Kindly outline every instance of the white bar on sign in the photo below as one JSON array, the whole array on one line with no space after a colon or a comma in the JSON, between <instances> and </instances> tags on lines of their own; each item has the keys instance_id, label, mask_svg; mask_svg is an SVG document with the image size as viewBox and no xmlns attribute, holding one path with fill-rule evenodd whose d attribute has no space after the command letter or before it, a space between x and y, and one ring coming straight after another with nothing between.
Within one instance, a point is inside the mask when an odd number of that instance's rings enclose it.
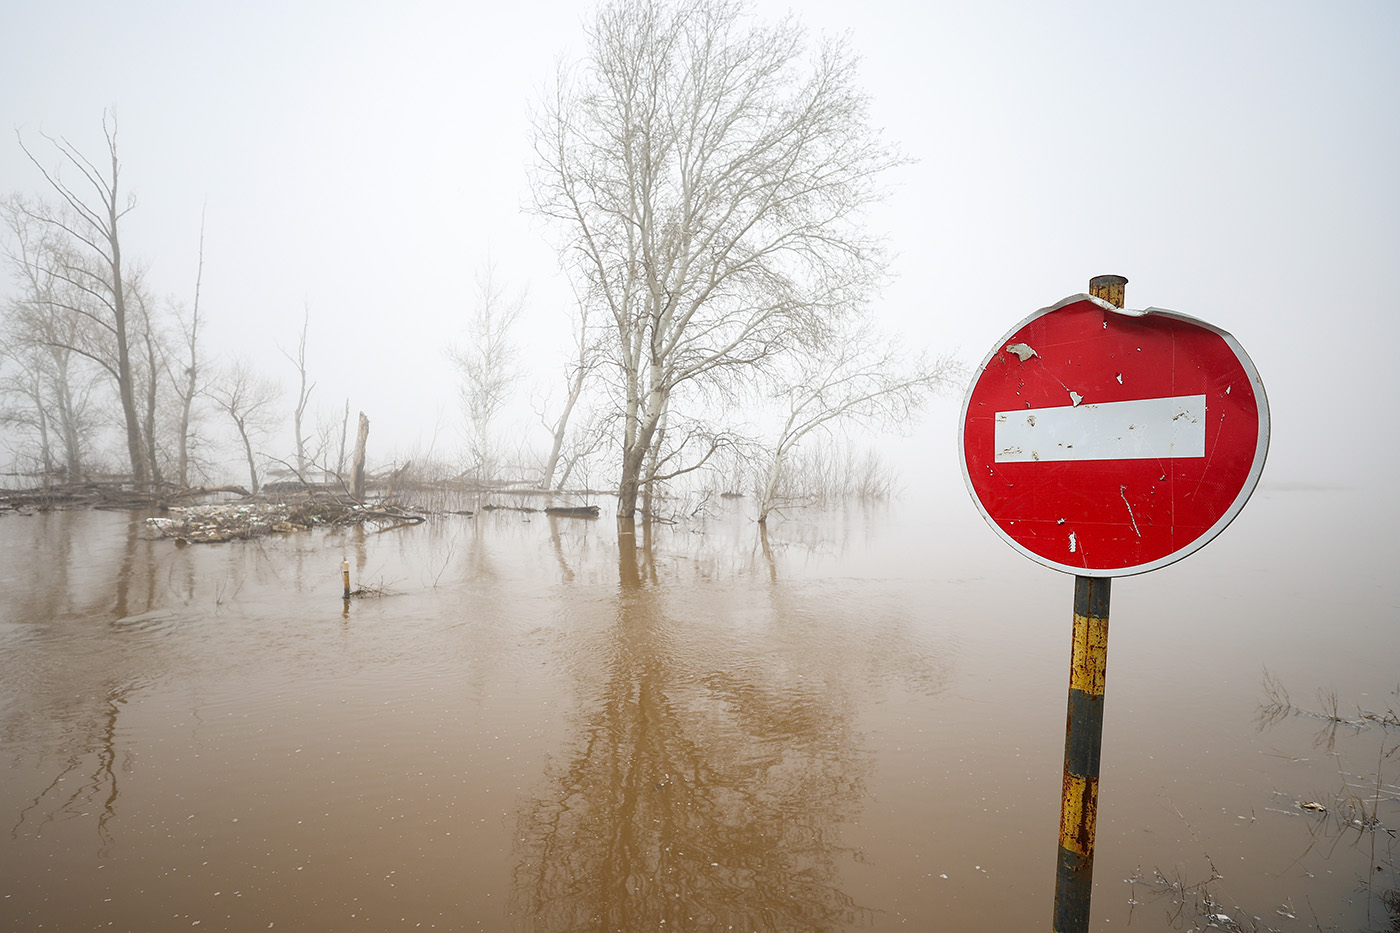
<instances>
[{"instance_id":1,"label":"white bar on sign","mask_svg":"<svg viewBox=\"0 0 1400 933\"><path fill-rule=\"evenodd\" d=\"M1192 458L1205 456L1206 395L1143 399L997 412L994 426L995 462L1110 460Z\"/></svg>"}]
</instances>

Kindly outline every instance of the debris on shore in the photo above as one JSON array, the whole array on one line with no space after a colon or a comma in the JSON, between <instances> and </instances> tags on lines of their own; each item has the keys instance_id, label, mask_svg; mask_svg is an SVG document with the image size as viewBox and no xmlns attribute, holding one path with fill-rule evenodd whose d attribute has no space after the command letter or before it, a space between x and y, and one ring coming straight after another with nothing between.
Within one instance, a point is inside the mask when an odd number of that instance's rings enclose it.
<instances>
[{"instance_id":1,"label":"debris on shore","mask_svg":"<svg viewBox=\"0 0 1400 933\"><path fill-rule=\"evenodd\" d=\"M173 539L180 543L215 543L303 531L315 526L344 526L374 523L382 526L378 531L419 524L427 519L425 515L385 503L370 505L330 498L314 497L292 501L249 501L169 508L166 515L147 518L145 536L154 539Z\"/></svg>"},{"instance_id":2,"label":"debris on shore","mask_svg":"<svg viewBox=\"0 0 1400 933\"><path fill-rule=\"evenodd\" d=\"M509 497L519 504L492 502L476 506L479 511L507 510L588 519L599 517L598 505L525 505L536 495L551 501L558 493L523 487L466 488L457 483L431 484L401 482L362 502L328 483L276 482L265 484L257 495L237 485L182 487L162 482L139 488L120 478L99 481L67 483L29 489L0 489L0 514L26 515L43 512L83 508L140 512L153 516L140 519L144 539L169 539L181 544L226 542L303 531L314 527L375 526L374 533L420 524L431 514L473 516L473 510L461 508L464 498ZM415 506L399 505L405 492L429 501ZM195 504L198 499L216 496L217 501Z\"/></svg>"}]
</instances>

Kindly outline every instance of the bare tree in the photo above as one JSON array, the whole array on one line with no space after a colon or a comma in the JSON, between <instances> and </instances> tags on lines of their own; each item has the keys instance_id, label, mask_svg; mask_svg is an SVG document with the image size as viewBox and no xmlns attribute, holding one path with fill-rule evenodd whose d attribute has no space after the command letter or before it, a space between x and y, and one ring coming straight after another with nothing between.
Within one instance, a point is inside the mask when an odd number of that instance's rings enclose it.
<instances>
[{"instance_id":1,"label":"bare tree","mask_svg":"<svg viewBox=\"0 0 1400 933\"><path fill-rule=\"evenodd\" d=\"M855 87L854 57L840 41L809 47L804 32L790 16L769 27L755 22L739 0L617 0L602 7L587 29L588 57L581 70L561 70L554 90L534 119L536 162L533 183L536 210L559 224L562 256L579 292L598 304L611 329L607 359L616 374L621 413L619 515L632 517L663 416L690 385L726 386L752 380L803 340L826 330L856 310L885 269L879 242L861 229L860 211L881 197L879 175L902 159L868 124L866 96ZM693 456L703 458L715 448L700 445Z\"/></svg>"},{"instance_id":2,"label":"bare tree","mask_svg":"<svg viewBox=\"0 0 1400 933\"><path fill-rule=\"evenodd\" d=\"M37 464L47 474L60 469L75 478L84 471L96 422L92 397L98 378L96 369L75 348L94 344L84 319L52 312L71 289L62 276L66 243L29 217L22 199L12 198L1 207L12 235L6 251L17 293L6 305L3 334L11 359L0 385L1 391L17 403L0 410L4 423L32 429L39 446Z\"/></svg>"},{"instance_id":3,"label":"bare tree","mask_svg":"<svg viewBox=\"0 0 1400 933\"><path fill-rule=\"evenodd\" d=\"M309 303L304 305L303 322L299 335L297 352L295 356L282 349L281 352L296 368L298 376L298 388L297 401L293 411L293 421L295 444L296 470L299 478L304 482L307 475L308 466L313 457L309 457L306 445L308 439L304 432L304 419L311 394L316 384L312 381L309 385L306 363L306 346L309 327Z\"/></svg>"},{"instance_id":4,"label":"bare tree","mask_svg":"<svg viewBox=\"0 0 1400 933\"><path fill-rule=\"evenodd\" d=\"M63 475L72 480L80 477L88 467L93 436L97 426L92 398L96 377L68 350L34 341L32 332L26 332L9 340L9 362L0 378L0 424L31 432L36 446L32 456L35 467L46 475ZM22 319L7 320L7 331L22 327Z\"/></svg>"},{"instance_id":5,"label":"bare tree","mask_svg":"<svg viewBox=\"0 0 1400 933\"><path fill-rule=\"evenodd\" d=\"M768 454L768 464L760 491L758 522L763 523L780 502L780 482L791 455L808 436L843 423L888 428L907 424L932 394L948 387L963 373L952 357L907 359L893 342L881 343L868 327L861 327L813 351L776 392L788 413Z\"/></svg>"},{"instance_id":6,"label":"bare tree","mask_svg":"<svg viewBox=\"0 0 1400 933\"><path fill-rule=\"evenodd\" d=\"M256 442L262 440L281 420L274 407L280 396L280 389L276 383L258 375L246 361L236 360L209 386L208 396L217 409L228 417L237 431L249 470L251 492L256 493L260 488L254 447Z\"/></svg>"},{"instance_id":7,"label":"bare tree","mask_svg":"<svg viewBox=\"0 0 1400 933\"><path fill-rule=\"evenodd\" d=\"M23 218L44 228L45 235L61 242L55 255L64 258L53 271L65 287L50 308L53 312L80 318L94 329L81 331L89 339L68 348L88 357L109 372L117 386L133 480L144 484L152 478L152 465L137 401L137 362L133 358L131 343L134 314L128 269L122 252L121 221L135 205L134 198L122 193L115 121L104 115L103 130L107 146L107 167L99 168L65 139L45 136L58 152L62 165L76 171L85 193L68 185L59 171L46 169L19 137L20 146L61 202L56 208L38 201L14 201Z\"/></svg>"},{"instance_id":8,"label":"bare tree","mask_svg":"<svg viewBox=\"0 0 1400 933\"><path fill-rule=\"evenodd\" d=\"M197 272L194 287L192 308L187 320L178 307L173 312L180 331L180 345L181 363L179 372L174 372L167 358L166 371L175 393L178 408L175 430L176 447L175 464L176 481L182 486L190 486L190 467L194 444L193 427L197 414L195 406L203 387L203 362L199 350L199 339L202 322L200 302L204 253L204 222L201 218Z\"/></svg>"},{"instance_id":9,"label":"bare tree","mask_svg":"<svg viewBox=\"0 0 1400 933\"><path fill-rule=\"evenodd\" d=\"M350 407L348 397L344 404L339 433L338 453L333 473L337 480L343 481L346 467L349 415ZM334 431L335 426L331 425L326 435L329 441L330 436Z\"/></svg>"},{"instance_id":10,"label":"bare tree","mask_svg":"<svg viewBox=\"0 0 1400 933\"><path fill-rule=\"evenodd\" d=\"M573 419L567 435L561 447L561 455L556 468L554 487L555 491L564 491L576 474L587 474L585 465L594 454L604 447L610 436L609 415L606 411L588 410L583 420Z\"/></svg>"},{"instance_id":11,"label":"bare tree","mask_svg":"<svg viewBox=\"0 0 1400 933\"><path fill-rule=\"evenodd\" d=\"M475 278L477 292L476 301L469 320L467 345L450 347L447 354L461 375L460 393L468 429L468 457L473 471L479 480L493 478L498 468L499 446L492 427L496 417L509 400L510 393L520 377L517 361L518 352L512 340L512 331L524 308L525 292L508 295L499 280L494 265L488 258L485 268Z\"/></svg>"},{"instance_id":12,"label":"bare tree","mask_svg":"<svg viewBox=\"0 0 1400 933\"><path fill-rule=\"evenodd\" d=\"M138 397L142 404L140 419L142 445L151 483L163 482L160 452L158 443L160 403L162 397L160 373L167 367L170 349L152 313L151 301L139 274L132 277L129 287L130 304L133 309L133 338L138 354L134 357L133 374Z\"/></svg>"},{"instance_id":13,"label":"bare tree","mask_svg":"<svg viewBox=\"0 0 1400 933\"><path fill-rule=\"evenodd\" d=\"M542 468L539 489L550 489L563 459L567 465L566 475L560 480L561 488L579 455L578 450L565 455L565 446L574 412L583 396L585 387L600 357L589 318L589 303L580 303L578 316L574 323L574 353L565 371L565 398L557 416L551 420L541 414L541 420L551 433L551 449ZM587 439L585 446L595 448L602 441L596 435L584 434Z\"/></svg>"}]
</instances>

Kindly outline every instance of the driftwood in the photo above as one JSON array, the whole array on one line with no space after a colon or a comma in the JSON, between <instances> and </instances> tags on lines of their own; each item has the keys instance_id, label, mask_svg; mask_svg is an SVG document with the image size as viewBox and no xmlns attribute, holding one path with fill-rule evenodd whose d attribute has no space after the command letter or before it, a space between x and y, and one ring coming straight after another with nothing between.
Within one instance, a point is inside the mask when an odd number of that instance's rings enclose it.
<instances>
[{"instance_id":1,"label":"driftwood","mask_svg":"<svg viewBox=\"0 0 1400 933\"><path fill-rule=\"evenodd\" d=\"M280 495L302 493L333 493L343 488L338 484L311 482L299 480L281 480L263 483L260 488L260 493L264 495Z\"/></svg>"},{"instance_id":2,"label":"driftwood","mask_svg":"<svg viewBox=\"0 0 1400 933\"><path fill-rule=\"evenodd\" d=\"M252 494L243 487L236 485L216 485L214 486L198 486L177 490L166 498L173 500L182 500L216 494L235 494L245 498L251 498ZM264 490L268 489L265 484Z\"/></svg>"},{"instance_id":3,"label":"driftwood","mask_svg":"<svg viewBox=\"0 0 1400 933\"><path fill-rule=\"evenodd\" d=\"M426 519L425 515L386 505L377 508L359 510L358 514L364 516L359 520L370 522L392 522L386 526L376 529L374 533L380 533L423 523Z\"/></svg>"},{"instance_id":4,"label":"driftwood","mask_svg":"<svg viewBox=\"0 0 1400 933\"><path fill-rule=\"evenodd\" d=\"M573 507L557 506L546 507L544 510L546 514L558 516L595 518L599 516L600 511L598 505L578 506Z\"/></svg>"},{"instance_id":5,"label":"driftwood","mask_svg":"<svg viewBox=\"0 0 1400 933\"><path fill-rule=\"evenodd\" d=\"M528 506L514 505L501 505L489 503L481 507L483 511L516 511L526 513L537 513L542 511L548 515L567 517L598 518L600 509L597 505L579 506L550 506L540 509Z\"/></svg>"}]
</instances>

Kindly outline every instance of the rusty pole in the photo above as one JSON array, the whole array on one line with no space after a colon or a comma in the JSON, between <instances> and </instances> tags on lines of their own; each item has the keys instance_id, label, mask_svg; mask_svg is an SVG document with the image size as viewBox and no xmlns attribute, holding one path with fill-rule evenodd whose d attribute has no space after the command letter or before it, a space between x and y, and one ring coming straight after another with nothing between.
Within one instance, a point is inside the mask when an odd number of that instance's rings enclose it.
<instances>
[{"instance_id":1,"label":"rusty pole","mask_svg":"<svg viewBox=\"0 0 1400 933\"><path fill-rule=\"evenodd\" d=\"M1091 894L1102 728L1111 578L1075 577L1073 636L1062 796L1059 851L1056 881L1054 933L1084 933L1088 928Z\"/></svg>"},{"instance_id":2,"label":"rusty pole","mask_svg":"<svg viewBox=\"0 0 1400 933\"><path fill-rule=\"evenodd\" d=\"M1103 706L1107 652L1111 578L1076 576L1071 660L1054 917L1053 933L1085 933L1088 929L1090 908L1103 717ZM1105 274L1090 280L1090 294L1123 308L1127 278Z\"/></svg>"},{"instance_id":3,"label":"rusty pole","mask_svg":"<svg viewBox=\"0 0 1400 933\"><path fill-rule=\"evenodd\" d=\"M1107 301L1116 307L1120 308L1124 307L1125 295L1125 287L1128 282L1127 278L1117 275L1101 275L1093 277L1090 281L1090 294L1094 297Z\"/></svg>"}]
</instances>

